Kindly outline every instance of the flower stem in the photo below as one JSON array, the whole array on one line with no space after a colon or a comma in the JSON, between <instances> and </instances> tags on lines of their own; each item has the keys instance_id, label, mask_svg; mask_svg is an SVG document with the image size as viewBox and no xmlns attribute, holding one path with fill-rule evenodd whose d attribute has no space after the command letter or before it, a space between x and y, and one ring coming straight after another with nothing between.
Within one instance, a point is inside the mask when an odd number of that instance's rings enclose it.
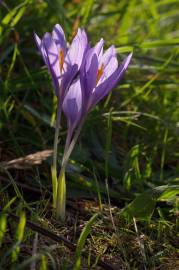
<instances>
[{"instance_id":1,"label":"flower stem","mask_svg":"<svg viewBox=\"0 0 179 270\"><path fill-rule=\"evenodd\" d=\"M56 201L56 217L62 221L64 221L65 217L66 203L66 185L65 174L65 170L62 169L58 178L57 194Z\"/></svg>"},{"instance_id":2,"label":"flower stem","mask_svg":"<svg viewBox=\"0 0 179 270\"><path fill-rule=\"evenodd\" d=\"M66 186L65 171L65 167L62 167L58 178L57 185L57 192L55 205L56 207L56 217L62 221L64 221L65 217L66 201ZM64 151L64 155L68 149L69 146L71 141L72 133L72 129L68 128L67 136Z\"/></svg>"},{"instance_id":3,"label":"flower stem","mask_svg":"<svg viewBox=\"0 0 179 270\"><path fill-rule=\"evenodd\" d=\"M68 126L67 136L64 150L64 155L62 156L64 156L68 149L71 142L73 131L70 126L69 128Z\"/></svg>"},{"instance_id":4,"label":"flower stem","mask_svg":"<svg viewBox=\"0 0 179 270\"><path fill-rule=\"evenodd\" d=\"M64 155L62 161L62 170L66 167L67 163L72 152L79 136L80 132L84 122L85 118L85 116L81 121L79 126L78 127L74 136L71 142L68 147L64 153Z\"/></svg>"},{"instance_id":5,"label":"flower stem","mask_svg":"<svg viewBox=\"0 0 179 270\"><path fill-rule=\"evenodd\" d=\"M58 140L60 127L61 117L61 105L62 104L58 103L57 114L56 120L55 135L54 140L53 157L53 161L51 169L52 179L52 184L53 202L53 207L56 208L56 204L57 190L57 182L58 184L57 177L57 160L58 144Z\"/></svg>"},{"instance_id":6,"label":"flower stem","mask_svg":"<svg viewBox=\"0 0 179 270\"><path fill-rule=\"evenodd\" d=\"M58 179L57 189L56 204L56 211L57 219L61 219L61 221L64 221L65 217L66 201L66 187L65 172L66 166L68 162L70 156L76 143L78 138L85 119L86 118L83 118L72 140L71 141L72 135L72 129L69 128L68 131L65 147L61 170Z\"/></svg>"}]
</instances>

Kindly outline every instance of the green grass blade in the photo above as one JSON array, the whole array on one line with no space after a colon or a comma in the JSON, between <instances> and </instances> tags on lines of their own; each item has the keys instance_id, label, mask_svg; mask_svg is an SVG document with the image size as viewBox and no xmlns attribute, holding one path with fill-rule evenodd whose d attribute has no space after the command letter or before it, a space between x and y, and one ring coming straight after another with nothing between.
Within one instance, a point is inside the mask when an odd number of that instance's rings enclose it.
<instances>
[{"instance_id":1,"label":"green grass blade","mask_svg":"<svg viewBox=\"0 0 179 270\"><path fill-rule=\"evenodd\" d=\"M3 212L0 216L0 247L1 249L2 242L6 231L7 223L7 215L4 213Z\"/></svg>"},{"instance_id":2,"label":"green grass blade","mask_svg":"<svg viewBox=\"0 0 179 270\"><path fill-rule=\"evenodd\" d=\"M19 244L13 251L12 254L12 262L16 262L18 257L18 255L20 252L20 243L22 242L24 236L24 232L26 223L26 217L24 212L23 211L20 215L20 217L16 232L16 240Z\"/></svg>"},{"instance_id":3,"label":"green grass blade","mask_svg":"<svg viewBox=\"0 0 179 270\"><path fill-rule=\"evenodd\" d=\"M75 257L76 255L75 263L73 269L74 270L80 270L81 268L81 256L83 248L84 248L85 242L89 234L90 234L92 225L94 224L99 215L98 213L95 213L91 218L86 224L81 233L78 241L75 254L76 254Z\"/></svg>"}]
</instances>

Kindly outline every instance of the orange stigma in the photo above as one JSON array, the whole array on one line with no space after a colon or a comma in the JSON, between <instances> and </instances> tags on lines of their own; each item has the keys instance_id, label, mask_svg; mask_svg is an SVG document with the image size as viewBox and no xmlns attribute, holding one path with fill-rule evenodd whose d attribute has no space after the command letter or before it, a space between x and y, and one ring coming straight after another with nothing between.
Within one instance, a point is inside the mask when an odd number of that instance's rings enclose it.
<instances>
[{"instance_id":1,"label":"orange stigma","mask_svg":"<svg viewBox=\"0 0 179 270\"><path fill-rule=\"evenodd\" d=\"M104 65L103 63L99 69L98 68L96 79L96 85L98 83L100 79L103 74L104 70Z\"/></svg>"},{"instance_id":2,"label":"orange stigma","mask_svg":"<svg viewBox=\"0 0 179 270\"><path fill-rule=\"evenodd\" d=\"M60 49L59 56L59 60L60 70L62 73L64 61L64 53L62 49Z\"/></svg>"}]
</instances>

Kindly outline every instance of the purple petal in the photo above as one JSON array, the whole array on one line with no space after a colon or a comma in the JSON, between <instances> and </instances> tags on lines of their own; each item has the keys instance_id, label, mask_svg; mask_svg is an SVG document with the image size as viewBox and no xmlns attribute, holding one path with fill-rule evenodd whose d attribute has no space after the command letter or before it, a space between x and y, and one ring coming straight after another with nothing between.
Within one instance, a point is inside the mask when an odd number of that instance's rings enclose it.
<instances>
[{"instance_id":1,"label":"purple petal","mask_svg":"<svg viewBox=\"0 0 179 270\"><path fill-rule=\"evenodd\" d=\"M96 54L93 54L93 56L90 63L90 66L87 72L86 71L85 69L80 71L80 77L81 85L84 96L84 102L87 103L91 95L93 90L96 85L96 79L98 67L98 59ZM89 62L88 63L89 65Z\"/></svg>"},{"instance_id":2,"label":"purple petal","mask_svg":"<svg viewBox=\"0 0 179 270\"><path fill-rule=\"evenodd\" d=\"M96 105L99 101L109 93L112 89L122 78L126 71L132 57L132 53L128 55L118 69L107 79L97 87L96 88L93 93L92 96L92 97L89 107L90 105L90 109L91 108Z\"/></svg>"},{"instance_id":3,"label":"purple petal","mask_svg":"<svg viewBox=\"0 0 179 270\"><path fill-rule=\"evenodd\" d=\"M103 50L104 40L101 38L99 42L93 47L94 52L98 57L98 58L100 62L100 58L101 58L103 54Z\"/></svg>"},{"instance_id":4,"label":"purple petal","mask_svg":"<svg viewBox=\"0 0 179 270\"><path fill-rule=\"evenodd\" d=\"M103 65L106 66L107 66L109 62L112 57L116 57L116 50L113 44L112 46L107 49L101 58L101 63L105 64Z\"/></svg>"},{"instance_id":5,"label":"purple petal","mask_svg":"<svg viewBox=\"0 0 179 270\"><path fill-rule=\"evenodd\" d=\"M34 38L37 46L41 54L46 65L48 66L48 62L46 52L43 45L41 40L38 35L34 32Z\"/></svg>"},{"instance_id":6,"label":"purple petal","mask_svg":"<svg viewBox=\"0 0 179 270\"><path fill-rule=\"evenodd\" d=\"M56 24L53 29L52 33L52 37L55 42L58 49L58 52L62 47L64 51L65 54L66 52L66 41L64 32L62 28L59 24Z\"/></svg>"},{"instance_id":7,"label":"purple petal","mask_svg":"<svg viewBox=\"0 0 179 270\"><path fill-rule=\"evenodd\" d=\"M83 57L87 47L87 38L86 34L84 30L78 29L78 33L77 34L73 40L71 45L67 53L65 60L70 65L78 64L79 69L82 63Z\"/></svg>"},{"instance_id":8,"label":"purple petal","mask_svg":"<svg viewBox=\"0 0 179 270\"><path fill-rule=\"evenodd\" d=\"M111 76L115 71L118 67L118 62L116 56L112 56L107 65L105 66L104 71L104 76L107 78Z\"/></svg>"},{"instance_id":9,"label":"purple petal","mask_svg":"<svg viewBox=\"0 0 179 270\"><path fill-rule=\"evenodd\" d=\"M59 86L61 73L60 70L60 66L58 56L58 51L57 47L50 34L48 33L46 33L43 38L42 41L42 43L46 52L48 62L48 66L52 76L53 82L55 87L56 95L59 96L61 95Z\"/></svg>"},{"instance_id":10,"label":"purple petal","mask_svg":"<svg viewBox=\"0 0 179 270\"><path fill-rule=\"evenodd\" d=\"M82 34L83 41L86 45L87 47L88 43L88 40L87 35L84 29L81 30L81 36Z\"/></svg>"},{"instance_id":11,"label":"purple petal","mask_svg":"<svg viewBox=\"0 0 179 270\"><path fill-rule=\"evenodd\" d=\"M63 89L62 91L62 95L61 97L63 103L63 100L66 94L67 93L70 86L70 85L77 74L78 70L78 66L79 65L75 64L74 65L69 67L68 69L63 75L61 87Z\"/></svg>"},{"instance_id":12,"label":"purple petal","mask_svg":"<svg viewBox=\"0 0 179 270\"><path fill-rule=\"evenodd\" d=\"M63 110L68 122L68 126L73 130L76 126L80 120L82 111L82 92L80 82L80 80L78 79L70 86L69 90L66 95L63 104Z\"/></svg>"},{"instance_id":13,"label":"purple petal","mask_svg":"<svg viewBox=\"0 0 179 270\"><path fill-rule=\"evenodd\" d=\"M92 59L95 54L97 58L97 55L94 53L93 48L91 48L86 52L84 61L81 68L84 70L86 71L84 72L88 72L91 66Z\"/></svg>"},{"instance_id":14,"label":"purple petal","mask_svg":"<svg viewBox=\"0 0 179 270\"><path fill-rule=\"evenodd\" d=\"M103 73L98 83L98 85L100 84L109 77L117 69L118 65L118 60L117 60L115 47L112 45L108 50L107 49L101 58L100 62L100 66L102 66L103 64L104 68Z\"/></svg>"},{"instance_id":15,"label":"purple petal","mask_svg":"<svg viewBox=\"0 0 179 270\"><path fill-rule=\"evenodd\" d=\"M103 49L104 40L102 39L93 47L88 49L87 53L86 51L85 62L85 69L87 73L90 68L91 64L91 60L92 61L94 55L96 55L97 58L99 63L100 60L99 59L102 57Z\"/></svg>"}]
</instances>

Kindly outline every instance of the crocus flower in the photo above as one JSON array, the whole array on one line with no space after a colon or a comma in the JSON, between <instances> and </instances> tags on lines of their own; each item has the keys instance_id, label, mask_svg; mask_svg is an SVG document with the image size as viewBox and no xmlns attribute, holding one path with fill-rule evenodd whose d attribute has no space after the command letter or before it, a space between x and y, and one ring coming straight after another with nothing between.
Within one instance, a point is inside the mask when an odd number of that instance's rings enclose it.
<instances>
[{"instance_id":1,"label":"crocus flower","mask_svg":"<svg viewBox=\"0 0 179 270\"><path fill-rule=\"evenodd\" d=\"M63 106L63 110L66 116L68 123L68 129L74 129L77 125L95 105L111 91L117 84L122 78L126 71L132 57L132 53L126 57L121 65L118 65L118 61L116 55L116 51L114 46L112 46L103 53L103 44L104 42L102 38L93 48L89 48L86 54L82 65L80 71L80 77L71 85L67 94L64 100Z\"/></svg>"},{"instance_id":2,"label":"crocus flower","mask_svg":"<svg viewBox=\"0 0 179 270\"><path fill-rule=\"evenodd\" d=\"M70 87L68 92L64 100L63 105L63 111L66 116L68 124L68 132L64 154L62 162L62 167L65 167L77 140L84 122L86 116L91 109L114 88L124 75L127 69L129 64L132 57L132 53L129 54L124 60L121 65L118 65L118 61L116 55L116 51L114 46L112 46L107 50L103 54L103 44L104 42L102 38L93 48L89 48L85 55L84 60L81 67L79 76L73 83ZM73 133L75 128L77 128L74 136L73 138Z\"/></svg>"},{"instance_id":3,"label":"crocus flower","mask_svg":"<svg viewBox=\"0 0 179 270\"><path fill-rule=\"evenodd\" d=\"M59 24L56 24L53 29L52 34L46 32L41 40L36 33L34 34L37 45L40 51L44 61L48 68L51 74L56 94L60 99L62 105L62 103L70 85L74 78L77 74L81 66L84 54L88 43L86 34L84 30L79 29L71 44L68 49L67 46L65 36L63 30Z\"/></svg>"},{"instance_id":4,"label":"crocus flower","mask_svg":"<svg viewBox=\"0 0 179 270\"><path fill-rule=\"evenodd\" d=\"M63 30L59 24L56 24L53 29L52 34L46 32L41 40L36 33L34 34L36 42L45 63L46 64L51 75L55 90L55 93L58 99L57 116L56 120L54 142L53 161L51 169L52 173L53 204L54 207L58 208L58 214L62 215L65 203L65 190L64 177L61 177L59 181L57 178L57 163L58 141L60 125L62 106L65 97L68 92L70 86L75 78L78 74L83 61L84 56L88 46L87 36L84 30L79 29L70 46L68 48ZM61 198L59 198L59 189L61 193Z\"/></svg>"},{"instance_id":5,"label":"crocus flower","mask_svg":"<svg viewBox=\"0 0 179 270\"><path fill-rule=\"evenodd\" d=\"M127 56L121 65L118 66L118 60L117 60L115 47L113 45L109 48L103 54L103 39L101 39L96 46L90 49L86 55L85 62L81 71L80 76L82 90L84 93L84 112L87 111L87 112L93 107L104 97L113 89L122 78L126 71L132 57L132 53Z\"/></svg>"}]
</instances>

